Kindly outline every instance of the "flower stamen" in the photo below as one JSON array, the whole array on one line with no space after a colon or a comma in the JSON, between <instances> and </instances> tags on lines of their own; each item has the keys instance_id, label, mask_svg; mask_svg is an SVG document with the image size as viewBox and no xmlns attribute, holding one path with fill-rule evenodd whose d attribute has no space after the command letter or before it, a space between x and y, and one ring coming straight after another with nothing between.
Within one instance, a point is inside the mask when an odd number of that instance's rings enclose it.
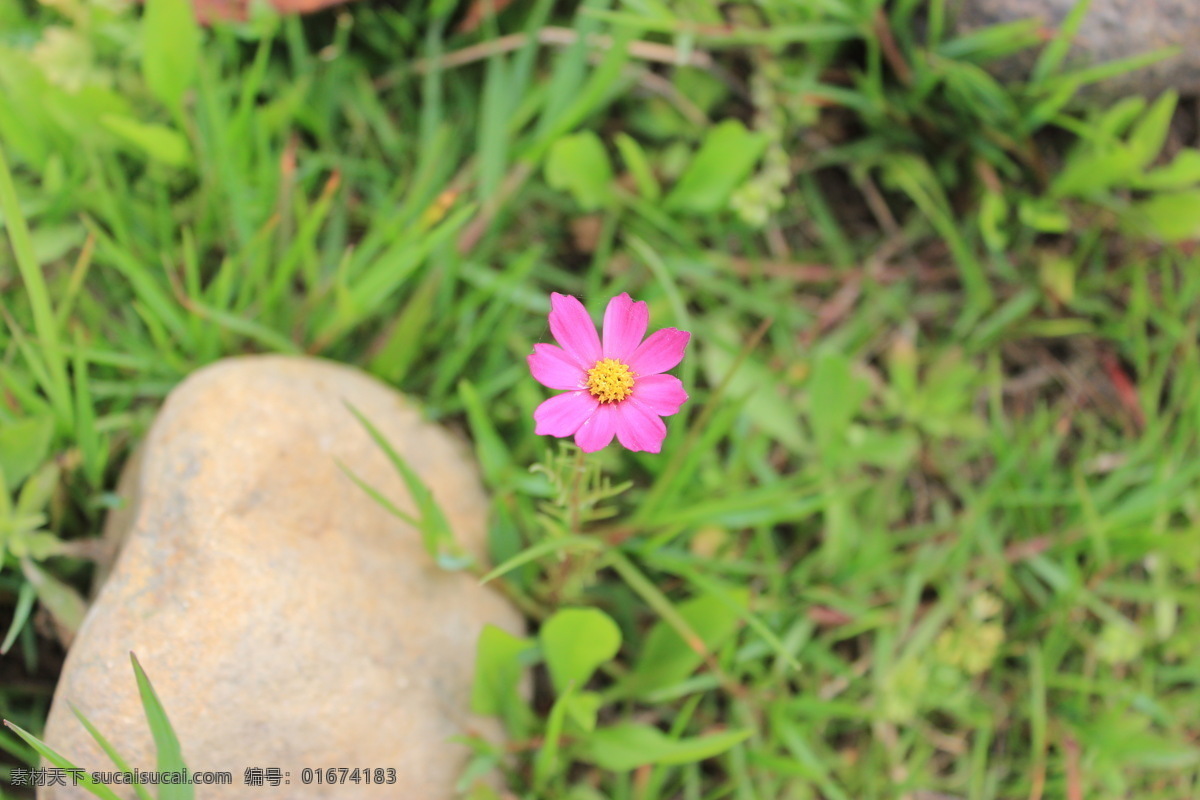
<instances>
[{"instance_id":1,"label":"flower stamen","mask_svg":"<svg viewBox=\"0 0 1200 800\"><path fill-rule=\"evenodd\" d=\"M587 389L601 403L614 403L626 399L632 392L635 375L626 364L616 359L606 358L597 362L588 372Z\"/></svg>"}]
</instances>

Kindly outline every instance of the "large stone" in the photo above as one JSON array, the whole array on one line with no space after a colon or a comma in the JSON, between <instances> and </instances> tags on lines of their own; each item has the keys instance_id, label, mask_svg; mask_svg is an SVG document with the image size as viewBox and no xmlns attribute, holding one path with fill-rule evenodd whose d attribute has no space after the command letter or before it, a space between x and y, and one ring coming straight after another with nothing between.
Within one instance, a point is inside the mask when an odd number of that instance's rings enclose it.
<instances>
[{"instance_id":1,"label":"large stone","mask_svg":"<svg viewBox=\"0 0 1200 800\"><path fill-rule=\"evenodd\" d=\"M340 470L340 462L403 508L413 509L403 483L345 405L352 404L374 422L429 486L466 549L483 558L486 500L465 449L391 389L355 370L323 361L280 357L245 357L222 362L197 372L170 395L123 483L130 496L129 513L113 515L107 534L126 541L69 652L47 725L48 743L90 771L114 769L67 707L74 702L137 769L154 770L154 752L128 657L134 651L153 683L177 731L189 769L230 771L233 787L196 787L199 798L452 797L467 749L447 740L469 730L494 734L487 722L468 717L476 638L486 622L520 633L522 621L505 600L464 573L444 573L427 556L417 531L384 510ZM301 784L303 768L395 768L398 783L392 786ZM278 788L245 786L244 770L280 767L291 783ZM82 790L44 789L38 798L84 797Z\"/></svg>"},{"instance_id":2,"label":"large stone","mask_svg":"<svg viewBox=\"0 0 1200 800\"><path fill-rule=\"evenodd\" d=\"M1173 89L1186 94L1200 93L1200 49L1195 45L1200 39L1200 2L1196 0L1093 0L1068 56L1068 67L1105 63L1170 47L1182 49L1176 55L1147 67L1106 80L1100 88L1104 94L1115 95L1132 93L1155 95L1166 89ZM972 30L991 24L1029 18L1040 19L1050 30L1059 30L1065 18L1079 0L955 0L959 30ZM1032 63L1032 53L1001 64L996 67L1003 77L1021 77Z\"/></svg>"}]
</instances>

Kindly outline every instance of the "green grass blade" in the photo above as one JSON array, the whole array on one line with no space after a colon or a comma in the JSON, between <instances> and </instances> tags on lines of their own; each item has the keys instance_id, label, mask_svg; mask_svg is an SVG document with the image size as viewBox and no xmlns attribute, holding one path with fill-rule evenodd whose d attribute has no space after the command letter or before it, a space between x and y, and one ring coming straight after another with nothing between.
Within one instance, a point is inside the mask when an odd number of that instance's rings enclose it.
<instances>
[{"instance_id":1,"label":"green grass blade","mask_svg":"<svg viewBox=\"0 0 1200 800\"><path fill-rule=\"evenodd\" d=\"M136 677L144 711L154 740L157 752L157 768L159 772L171 772L180 773L187 770L179 741L158 696L135 655L130 654ZM185 782L178 784L164 784L160 786L159 800L192 800L195 791L190 783Z\"/></svg>"},{"instance_id":2,"label":"green grass blade","mask_svg":"<svg viewBox=\"0 0 1200 800\"><path fill-rule=\"evenodd\" d=\"M7 654L27 620L33 607L33 602L36 596L36 590L31 582L23 582L18 592L18 598L9 629L3 641L0 645L0 656ZM3 547L0 545L0 559L3 559Z\"/></svg>"},{"instance_id":3,"label":"green grass blade","mask_svg":"<svg viewBox=\"0 0 1200 800\"><path fill-rule=\"evenodd\" d=\"M27 743L48 762L56 767L66 770L77 770L80 785L91 794L104 800L122 800L116 793L105 785L92 780L87 770L79 767L39 739L9 720L4 720L5 725Z\"/></svg>"},{"instance_id":4,"label":"green grass blade","mask_svg":"<svg viewBox=\"0 0 1200 800\"><path fill-rule=\"evenodd\" d=\"M3 147L0 145L0 210L33 313L34 324L47 372L45 389L58 416L60 430L66 431L72 427L73 421L66 359L59 342L58 327L44 276L36 258L26 220L21 208Z\"/></svg>"},{"instance_id":5,"label":"green grass blade","mask_svg":"<svg viewBox=\"0 0 1200 800\"><path fill-rule=\"evenodd\" d=\"M110 758L119 771L131 773L134 771L127 762L95 726L73 703L68 703L71 711L101 748ZM154 800L148 790L139 782L134 782L133 787L140 800Z\"/></svg>"},{"instance_id":6,"label":"green grass blade","mask_svg":"<svg viewBox=\"0 0 1200 800\"><path fill-rule=\"evenodd\" d=\"M469 565L470 558L456 541L450 523L431 492L414 469L403 459L382 434L358 409L347 403L347 407L363 426L373 440L383 451L402 479L421 517L417 526L428 553L444 568L459 569Z\"/></svg>"}]
</instances>

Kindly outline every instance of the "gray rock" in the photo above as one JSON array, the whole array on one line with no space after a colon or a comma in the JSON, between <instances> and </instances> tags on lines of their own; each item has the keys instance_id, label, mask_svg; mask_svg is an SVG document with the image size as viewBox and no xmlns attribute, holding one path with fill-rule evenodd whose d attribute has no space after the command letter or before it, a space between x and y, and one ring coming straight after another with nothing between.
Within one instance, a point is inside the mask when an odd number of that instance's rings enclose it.
<instances>
[{"instance_id":1,"label":"gray rock","mask_svg":"<svg viewBox=\"0 0 1200 800\"><path fill-rule=\"evenodd\" d=\"M1200 39L1200 3L1195 0L1094 0L1073 43L1067 64L1073 66L1100 64L1173 46L1182 49L1177 55L1149 66L1106 80L1101 88L1104 94L1115 95L1136 93L1151 96L1171 88L1188 95L1200 92L1200 49L1195 45ZM1040 19L1047 28L1057 31L1077 0L951 0L957 11L958 28L964 32L992 24L1030 18ZM1032 63L1032 55L1000 64L997 71L1005 78L1020 78Z\"/></svg>"},{"instance_id":2,"label":"gray rock","mask_svg":"<svg viewBox=\"0 0 1200 800\"><path fill-rule=\"evenodd\" d=\"M468 753L447 739L468 730L497 735L488 723L468 716L476 637L486 622L520 633L521 619L505 600L464 573L443 573L428 558L417 531L387 513L339 470L339 460L402 507L413 508L401 480L343 403L351 403L369 417L422 477L440 503L463 546L483 558L487 501L465 449L392 390L358 371L320 360L250 356L226 361L197 372L171 394L123 481L131 501L128 513L112 515L106 535L125 542L69 653L46 728L48 743L90 771L114 769L70 712L68 701L79 707L136 768L153 771L156 759L129 661L130 650L137 654L176 728L189 769L232 771L231 787L197 786L198 798L450 797ZM329 767L395 768L395 785L302 785L301 769ZM276 789L244 785L246 767L281 767L291 782ZM84 797L82 790L42 789L38 798Z\"/></svg>"}]
</instances>

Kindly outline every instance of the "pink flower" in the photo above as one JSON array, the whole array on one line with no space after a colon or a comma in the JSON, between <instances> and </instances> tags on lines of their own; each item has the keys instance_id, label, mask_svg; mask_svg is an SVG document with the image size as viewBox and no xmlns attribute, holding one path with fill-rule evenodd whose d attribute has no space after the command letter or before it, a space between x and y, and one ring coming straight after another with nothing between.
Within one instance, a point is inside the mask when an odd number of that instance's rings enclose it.
<instances>
[{"instance_id":1,"label":"pink flower","mask_svg":"<svg viewBox=\"0 0 1200 800\"><path fill-rule=\"evenodd\" d=\"M648 309L645 302L633 302L626 292L611 299L605 312L602 341L584 306L575 297L551 293L550 329L559 346L538 343L527 360L534 378L551 389L570 390L545 401L534 412L536 434L573 438L583 452L595 452L607 446L615 435L621 445L632 451L660 452L667 428L660 417L676 414L688 397L679 378L662 373L676 366L683 357L691 333L671 328L660 329L643 341L648 325Z\"/></svg>"}]
</instances>

